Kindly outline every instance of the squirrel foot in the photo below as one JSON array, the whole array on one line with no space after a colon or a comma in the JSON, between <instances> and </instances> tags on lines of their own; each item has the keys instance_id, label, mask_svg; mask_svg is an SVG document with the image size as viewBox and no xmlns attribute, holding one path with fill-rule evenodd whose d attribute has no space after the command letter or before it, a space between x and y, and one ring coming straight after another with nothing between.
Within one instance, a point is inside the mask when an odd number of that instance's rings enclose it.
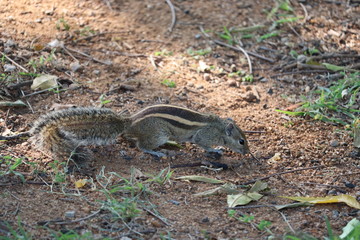
<instances>
[{"instance_id":1,"label":"squirrel foot","mask_svg":"<svg viewBox=\"0 0 360 240\"><path fill-rule=\"evenodd\" d=\"M166 154L160 152L149 150L141 149L143 152L148 153L156 157L161 158L166 156Z\"/></svg>"}]
</instances>

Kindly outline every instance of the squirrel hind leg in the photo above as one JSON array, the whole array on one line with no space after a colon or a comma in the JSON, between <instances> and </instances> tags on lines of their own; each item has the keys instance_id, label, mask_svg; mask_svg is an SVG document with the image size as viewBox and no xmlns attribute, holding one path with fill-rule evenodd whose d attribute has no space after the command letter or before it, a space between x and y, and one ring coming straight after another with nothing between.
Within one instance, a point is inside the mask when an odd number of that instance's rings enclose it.
<instances>
[{"instance_id":1,"label":"squirrel hind leg","mask_svg":"<svg viewBox=\"0 0 360 240\"><path fill-rule=\"evenodd\" d=\"M159 158L166 156L166 154L159 152L153 150L166 143L169 139L167 136L147 136L149 137L145 137L139 138L137 140L137 147L144 152L152 155Z\"/></svg>"}]
</instances>

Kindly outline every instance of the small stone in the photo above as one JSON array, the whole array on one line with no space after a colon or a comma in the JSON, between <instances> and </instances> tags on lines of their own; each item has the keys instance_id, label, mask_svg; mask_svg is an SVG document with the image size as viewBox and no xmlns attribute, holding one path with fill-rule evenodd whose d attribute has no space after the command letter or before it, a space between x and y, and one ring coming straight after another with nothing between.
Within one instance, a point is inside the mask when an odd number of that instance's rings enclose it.
<instances>
[{"instance_id":1,"label":"small stone","mask_svg":"<svg viewBox=\"0 0 360 240\"><path fill-rule=\"evenodd\" d=\"M95 71L94 69L92 73L95 75L100 75L101 71L96 69Z\"/></svg>"},{"instance_id":2,"label":"small stone","mask_svg":"<svg viewBox=\"0 0 360 240\"><path fill-rule=\"evenodd\" d=\"M228 81L229 88L230 87L236 87L237 86L237 82L235 80L232 80Z\"/></svg>"},{"instance_id":3,"label":"small stone","mask_svg":"<svg viewBox=\"0 0 360 240\"><path fill-rule=\"evenodd\" d=\"M65 218L75 218L75 211L68 211L66 212L65 213Z\"/></svg>"},{"instance_id":4,"label":"small stone","mask_svg":"<svg viewBox=\"0 0 360 240\"><path fill-rule=\"evenodd\" d=\"M273 94L273 89L271 88L269 88L267 92L270 96L271 95Z\"/></svg>"},{"instance_id":5,"label":"small stone","mask_svg":"<svg viewBox=\"0 0 360 240\"><path fill-rule=\"evenodd\" d=\"M261 82L266 83L264 82L268 82L268 79L266 78L261 78L260 81Z\"/></svg>"},{"instance_id":6,"label":"small stone","mask_svg":"<svg viewBox=\"0 0 360 240\"><path fill-rule=\"evenodd\" d=\"M78 63L80 62L73 62L70 64L70 68L72 72L75 72L81 70L83 68L81 64Z\"/></svg>"},{"instance_id":7,"label":"small stone","mask_svg":"<svg viewBox=\"0 0 360 240\"><path fill-rule=\"evenodd\" d=\"M10 39L8 39L6 43L5 42L4 47L14 47L16 45L14 41Z\"/></svg>"},{"instance_id":8,"label":"small stone","mask_svg":"<svg viewBox=\"0 0 360 240\"><path fill-rule=\"evenodd\" d=\"M15 70L16 70L16 66L10 64L6 64L2 67L4 68L4 72L11 72Z\"/></svg>"},{"instance_id":9,"label":"small stone","mask_svg":"<svg viewBox=\"0 0 360 240\"><path fill-rule=\"evenodd\" d=\"M42 23L42 18L39 18L34 21L36 23Z\"/></svg>"},{"instance_id":10,"label":"small stone","mask_svg":"<svg viewBox=\"0 0 360 240\"><path fill-rule=\"evenodd\" d=\"M204 223L209 223L210 221L208 217L206 217L202 219L201 222Z\"/></svg>"},{"instance_id":11,"label":"small stone","mask_svg":"<svg viewBox=\"0 0 360 240\"><path fill-rule=\"evenodd\" d=\"M194 83L190 82L186 84L188 85L186 86L190 87L194 87Z\"/></svg>"},{"instance_id":12,"label":"small stone","mask_svg":"<svg viewBox=\"0 0 360 240\"><path fill-rule=\"evenodd\" d=\"M339 146L339 142L337 140L333 140L330 144L331 147L338 147Z\"/></svg>"},{"instance_id":13,"label":"small stone","mask_svg":"<svg viewBox=\"0 0 360 240\"><path fill-rule=\"evenodd\" d=\"M338 218L340 214L341 213L337 210L333 210L332 212L333 216L334 219Z\"/></svg>"},{"instance_id":14,"label":"small stone","mask_svg":"<svg viewBox=\"0 0 360 240\"><path fill-rule=\"evenodd\" d=\"M52 9L53 10L48 10L44 11L44 14L51 16L54 14L54 10Z\"/></svg>"},{"instance_id":15,"label":"small stone","mask_svg":"<svg viewBox=\"0 0 360 240\"><path fill-rule=\"evenodd\" d=\"M195 39L199 39L203 36L200 34L196 34L195 37Z\"/></svg>"},{"instance_id":16,"label":"small stone","mask_svg":"<svg viewBox=\"0 0 360 240\"><path fill-rule=\"evenodd\" d=\"M204 80L207 81L211 81L211 75L209 73L205 73L203 76Z\"/></svg>"},{"instance_id":17,"label":"small stone","mask_svg":"<svg viewBox=\"0 0 360 240\"><path fill-rule=\"evenodd\" d=\"M203 89L205 87L203 85L199 85L195 88L199 89Z\"/></svg>"},{"instance_id":18,"label":"small stone","mask_svg":"<svg viewBox=\"0 0 360 240\"><path fill-rule=\"evenodd\" d=\"M12 48L8 47L5 47L4 50L5 55L6 54L10 54L12 52Z\"/></svg>"},{"instance_id":19,"label":"small stone","mask_svg":"<svg viewBox=\"0 0 360 240\"><path fill-rule=\"evenodd\" d=\"M353 183L349 182L346 181L345 184L345 186L352 189L356 187L355 186Z\"/></svg>"}]
</instances>

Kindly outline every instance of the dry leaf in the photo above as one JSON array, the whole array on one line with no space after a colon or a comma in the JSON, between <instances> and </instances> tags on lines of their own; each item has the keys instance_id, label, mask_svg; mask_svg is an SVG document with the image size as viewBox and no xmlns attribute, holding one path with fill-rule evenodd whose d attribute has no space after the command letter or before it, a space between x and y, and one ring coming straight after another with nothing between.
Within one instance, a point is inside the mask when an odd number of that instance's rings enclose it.
<instances>
[{"instance_id":1,"label":"dry leaf","mask_svg":"<svg viewBox=\"0 0 360 240\"><path fill-rule=\"evenodd\" d=\"M81 188L85 186L87 182L87 179L81 179L75 182L75 187L77 188Z\"/></svg>"},{"instance_id":2,"label":"dry leaf","mask_svg":"<svg viewBox=\"0 0 360 240\"><path fill-rule=\"evenodd\" d=\"M208 183L219 184L224 183L224 181L219 180L211 178L204 177L202 176L193 175L189 175L187 176L183 176L175 178L178 180L184 180L204 182Z\"/></svg>"},{"instance_id":3,"label":"dry leaf","mask_svg":"<svg viewBox=\"0 0 360 240\"><path fill-rule=\"evenodd\" d=\"M58 87L57 79L58 77L54 75L44 74L34 79L32 84L31 87L32 90L38 89L42 90L47 89L54 88Z\"/></svg>"},{"instance_id":4,"label":"dry leaf","mask_svg":"<svg viewBox=\"0 0 360 240\"><path fill-rule=\"evenodd\" d=\"M349 206L358 209L360 209L360 203L353 197L349 195L343 194L341 195L336 196L316 197L287 197L283 196L281 197L285 198L301 202L307 202L315 204L322 203L341 203L339 202L345 203Z\"/></svg>"},{"instance_id":5,"label":"dry leaf","mask_svg":"<svg viewBox=\"0 0 360 240\"><path fill-rule=\"evenodd\" d=\"M275 155L267 161L269 162L267 163L274 163L280 160L281 160L281 153L275 153Z\"/></svg>"}]
</instances>

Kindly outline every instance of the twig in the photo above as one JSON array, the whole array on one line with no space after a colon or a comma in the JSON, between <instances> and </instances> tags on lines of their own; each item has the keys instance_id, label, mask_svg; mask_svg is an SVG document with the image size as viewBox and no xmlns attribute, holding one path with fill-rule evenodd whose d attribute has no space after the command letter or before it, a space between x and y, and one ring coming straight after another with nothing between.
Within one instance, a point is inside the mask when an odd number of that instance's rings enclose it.
<instances>
[{"instance_id":1,"label":"twig","mask_svg":"<svg viewBox=\"0 0 360 240\"><path fill-rule=\"evenodd\" d=\"M101 209L100 209L95 212L85 217L74 220L68 221L60 221L54 220L44 221L38 222L38 225L46 225L50 223L52 223L56 225L65 225L69 224L76 223L86 220L93 217L101 212Z\"/></svg>"},{"instance_id":2,"label":"twig","mask_svg":"<svg viewBox=\"0 0 360 240\"><path fill-rule=\"evenodd\" d=\"M207 34L204 30L202 26L201 25L199 26L200 30L204 36L208 38L215 43L222 46L227 47L233 50L240 52L242 52L242 50L238 48L225 43L215 39L211 39L210 35ZM247 54L261 59L267 61L271 63L272 63L276 62L273 60L260 55L249 51L244 50Z\"/></svg>"},{"instance_id":3,"label":"twig","mask_svg":"<svg viewBox=\"0 0 360 240\"><path fill-rule=\"evenodd\" d=\"M250 134L255 133L268 133L265 131L242 131L245 133L252 133Z\"/></svg>"},{"instance_id":4,"label":"twig","mask_svg":"<svg viewBox=\"0 0 360 240\"><path fill-rule=\"evenodd\" d=\"M30 81L24 81L19 83L13 84L8 85L7 88L13 90L20 88L24 86L30 86L33 82L33 80L28 80Z\"/></svg>"},{"instance_id":5,"label":"twig","mask_svg":"<svg viewBox=\"0 0 360 240\"><path fill-rule=\"evenodd\" d=\"M77 53L90 59L95 62L101 63L105 65L111 65L111 63L102 61L95 58L90 55L87 54L77 50L67 47L63 46L65 47L63 48L73 52Z\"/></svg>"},{"instance_id":6,"label":"twig","mask_svg":"<svg viewBox=\"0 0 360 240\"><path fill-rule=\"evenodd\" d=\"M271 63L272 63L276 62L272 59L259 55L259 54L248 51L245 51L249 54L248 55L261 59L265 61L267 61ZM233 46L225 43L221 41L214 39L212 41L217 44L221 46L227 47L231 49L236 51L240 51L241 53L241 50L236 47Z\"/></svg>"},{"instance_id":7,"label":"twig","mask_svg":"<svg viewBox=\"0 0 360 240\"><path fill-rule=\"evenodd\" d=\"M252 65L251 60L247 52L241 47L237 45L236 47L244 54L247 59L249 67L249 73L251 74L253 73L252 69Z\"/></svg>"},{"instance_id":8,"label":"twig","mask_svg":"<svg viewBox=\"0 0 360 240\"><path fill-rule=\"evenodd\" d=\"M245 205L247 206L242 206L230 207L226 207L226 209L244 209L255 208L270 207L275 207L278 205Z\"/></svg>"},{"instance_id":9,"label":"twig","mask_svg":"<svg viewBox=\"0 0 360 240\"><path fill-rule=\"evenodd\" d=\"M25 100L26 102L33 114L35 113L32 106L28 100L26 98ZM20 91L23 97L24 95L25 97L25 94L23 90L21 88Z\"/></svg>"},{"instance_id":10,"label":"twig","mask_svg":"<svg viewBox=\"0 0 360 240\"><path fill-rule=\"evenodd\" d=\"M347 187L343 186L345 187L334 185L323 184L310 182L306 182L302 184L309 185L315 185L320 186L333 188L338 189L343 189Z\"/></svg>"},{"instance_id":11,"label":"twig","mask_svg":"<svg viewBox=\"0 0 360 240\"><path fill-rule=\"evenodd\" d=\"M47 89L46 89L35 92L25 95L24 95L19 98L23 98L38 94L45 92L49 90L55 89L59 87L52 87Z\"/></svg>"},{"instance_id":12,"label":"twig","mask_svg":"<svg viewBox=\"0 0 360 240\"><path fill-rule=\"evenodd\" d=\"M176 23L176 16L175 9L171 1L172 0L166 0L166 2L169 6L171 11L172 18L170 28L169 26L169 31L172 32L174 27L175 27Z\"/></svg>"},{"instance_id":13,"label":"twig","mask_svg":"<svg viewBox=\"0 0 360 240\"><path fill-rule=\"evenodd\" d=\"M316 166L312 167L304 168L297 169L286 171L281 172L277 173L271 174L267 176L260 178L248 181L249 182L242 183L239 185L247 185L257 182L255 181L259 181L271 178L271 177L295 172L299 171L303 171L313 169L323 168L326 166L321 165L320 166Z\"/></svg>"},{"instance_id":14,"label":"twig","mask_svg":"<svg viewBox=\"0 0 360 240\"><path fill-rule=\"evenodd\" d=\"M155 69L156 70L158 70L158 68L156 64L153 56L151 54L149 57L150 62L153 66Z\"/></svg>"},{"instance_id":15,"label":"twig","mask_svg":"<svg viewBox=\"0 0 360 240\"><path fill-rule=\"evenodd\" d=\"M286 75L300 74L304 74L319 73L326 73L329 71L327 70L299 70L301 71L285 72L270 76L270 78L273 78Z\"/></svg>"},{"instance_id":16,"label":"twig","mask_svg":"<svg viewBox=\"0 0 360 240\"><path fill-rule=\"evenodd\" d=\"M23 67L19 64L17 63L9 57L4 53L1 51L0 52L7 60L8 60L13 64L24 71L28 73L29 71Z\"/></svg>"},{"instance_id":17,"label":"twig","mask_svg":"<svg viewBox=\"0 0 360 240\"><path fill-rule=\"evenodd\" d=\"M171 226L171 224L167 223L163 218L157 215L148 209L144 208L142 209L151 215L159 220L167 226Z\"/></svg>"},{"instance_id":18,"label":"twig","mask_svg":"<svg viewBox=\"0 0 360 240\"><path fill-rule=\"evenodd\" d=\"M249 152L252 157L259 163L260 163L260 160L253 155L253 153Z\"/></svg>"},{"instance_id":19,"label":"twig","mask_svg":"<svg viewBox=\"0 0 360 240\"><path fill-rule=\"evenodd\" d=\"M281 211L277 211L282 217L292 232L295 233L294 229L292 227L288 221L287 220L285 216Z\"/></svg>"},{"instance_id":20,"label":"twig","mask_svg":"<svg viewBox=\"0 0 360 240\"><path fill-rule=\"evenodd\" d=\"M63 47L64 51L70 56L77 62L79 62L79 60L72 55L74 54L71 54L69 50L67 48Z\"/></svg>"},{"instance_id":21,"label":"twig","mask_svg":"<svg viewBox=\"0 0 360 240\"><path fill-rule=\"evenodd\" d=\"M22 132L24 133L15 134L17 135L7 136L1 136L0 134L0 140L10 140L17 139L21 137L26 137L30 136L30 133L28 132Z\"/></svg>"},{"instance_id":22,"label":"twig","mask_svg":"<svg viewBox=\"0 0 360 240\"><path fill-rule=\"evenodd\" d=\"M80 41L86 40L90 40L92 38L99 36L101 36L109 34L114 34L129 33L129 31L118 31L116 32L103 32L95 34L88 36L75 40L75 44L76 43Z\"/></svg>"},{"instance_id":23,"label":"twig","mask_svg":"<svg viewBox=\"0 0 360 240\"><path fill-rule=\"evenodd\" d=\"M308 13L306 8L301 2L300 5L302 7L305 14L304 21L305 24L308 18Z\"/></svg>"}]
</instances>

